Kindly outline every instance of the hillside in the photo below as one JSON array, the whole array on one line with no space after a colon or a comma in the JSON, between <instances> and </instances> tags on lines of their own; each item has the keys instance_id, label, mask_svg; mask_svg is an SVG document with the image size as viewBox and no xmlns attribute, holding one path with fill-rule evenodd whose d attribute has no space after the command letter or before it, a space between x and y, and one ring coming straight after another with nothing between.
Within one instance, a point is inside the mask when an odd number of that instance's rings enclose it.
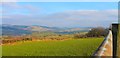
<instances>
[{"instance_id":1,"label":"hillside","mask_svg":"<svg viewBox=\"0 0 120 58\"><path fill-rule=\"evenodd\" d=\"M52 27L43 26L33 25L29 26L21 25L14 25L2 24L4 25L0 25L1 29L0 27L0 30L2 30L2 35L19 35L32 34L34 32L51 32L54 33L52 32L59 34L71 34L81 32L85 32L89 31L90 28L66 28Z\"/></svg>"}]
</instances>

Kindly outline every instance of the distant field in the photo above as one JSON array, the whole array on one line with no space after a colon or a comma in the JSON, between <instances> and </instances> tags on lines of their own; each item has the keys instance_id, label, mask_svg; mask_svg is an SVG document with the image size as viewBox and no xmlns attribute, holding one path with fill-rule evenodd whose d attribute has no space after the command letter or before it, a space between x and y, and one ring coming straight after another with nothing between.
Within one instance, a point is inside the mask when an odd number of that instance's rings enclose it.
<instances>
[{"instance_id":1,"label":"distant field","mask_svg":"<svg viewBox=\"0 0 120 58\"><path fill-rule=\"evenodd\" d=\"M27 42L19 43L21 42L14 44L16 45L3 45L2 50L3 48L2 52L3 50L3 56L90 56L97 48L101 43L103 40L102 38L91 38L93 39L89 38L91 39L87 38L89 39L75 39L60 41L54 41L56 40L50 41L39 41Z\"/></svg>"}]
</instances>

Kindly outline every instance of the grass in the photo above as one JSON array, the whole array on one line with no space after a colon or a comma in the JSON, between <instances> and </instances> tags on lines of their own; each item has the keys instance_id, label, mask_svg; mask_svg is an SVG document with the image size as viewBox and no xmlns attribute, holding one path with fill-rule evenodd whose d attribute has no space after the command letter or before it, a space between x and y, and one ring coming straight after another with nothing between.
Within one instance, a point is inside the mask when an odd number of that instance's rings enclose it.
<instances>
[{"instance_id":1,"label":"grass","mask_svg":"<svg viewBox=\"0 0 120 58\"><path fill-rule=\"evenodd\" d=\"M60 41L54 41L56 40L50 41L40 41L24 42L19 44L19 43L14 44L16 45L3 45L2 47L3 51L2 49L3 52L2 55L5 56L88 56L92 55L92 54L97 48L101 43L103 40L104 39L98 38L94 38L90 39L92 38L89 38L85 39L75 39Z\"/></svg>"}]
</instances>

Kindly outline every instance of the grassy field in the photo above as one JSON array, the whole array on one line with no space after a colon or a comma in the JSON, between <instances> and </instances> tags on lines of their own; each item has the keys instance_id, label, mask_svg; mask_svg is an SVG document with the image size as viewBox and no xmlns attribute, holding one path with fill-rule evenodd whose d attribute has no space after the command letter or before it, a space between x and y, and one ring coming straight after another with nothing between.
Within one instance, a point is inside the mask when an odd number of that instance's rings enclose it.
<instances>
[{"instance_id":1,"label":"grassy field","mask_svg":"<svg viewBox=\"0 0 120 58\"><path fill-rule=\"evenodd\" d=\"M14 44L16 45L3 45L2 49L3 53L2 52L3 56L88 56L92 55L92 54L97 48L99 46L103 40L102 38L95 38L91 39L87 38L88 39L73 39L69 40L57 41L58 40L54 41L56 40L50 41L37 41L27 42L19 43L21 42Z\"/></svg>"}]
</instances>

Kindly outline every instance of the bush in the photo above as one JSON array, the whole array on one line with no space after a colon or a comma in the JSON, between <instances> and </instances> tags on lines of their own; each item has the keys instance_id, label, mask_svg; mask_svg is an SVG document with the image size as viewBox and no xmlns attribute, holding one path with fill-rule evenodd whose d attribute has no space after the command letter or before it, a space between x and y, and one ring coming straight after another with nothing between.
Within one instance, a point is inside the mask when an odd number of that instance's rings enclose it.
<instances>
[{"instance_id":1,"label":"bush","mask_svg":"<svg viewBox=\"0 0 120 58\"><path fill-rule=\"evenodd\" d=\"M77 38L85 38L88 37L84 34L75 34L74 37Z\"/></svg>"},{"instance_id":2,"label":"bush","mask_svg":"<svg viewBox=\"0 0 120 58\"><path fill-rule=\"evenodd\" d=\"M32 38L24 38L21 40L26 41L32 41Z\"/></svg>"},{"instance_id":3,"label":"bush","mask_svg":"<svg viewBox=\"0 0 120 58\"><path fill-rule=\"evenodd\" d=\"M102 27L95 27L97 28L93 28L86 34L88 38L89 37L98 37L105 36L103 37L107 36L108 32L108 29L106 29Z\"/></svg>"}]
</instances>

